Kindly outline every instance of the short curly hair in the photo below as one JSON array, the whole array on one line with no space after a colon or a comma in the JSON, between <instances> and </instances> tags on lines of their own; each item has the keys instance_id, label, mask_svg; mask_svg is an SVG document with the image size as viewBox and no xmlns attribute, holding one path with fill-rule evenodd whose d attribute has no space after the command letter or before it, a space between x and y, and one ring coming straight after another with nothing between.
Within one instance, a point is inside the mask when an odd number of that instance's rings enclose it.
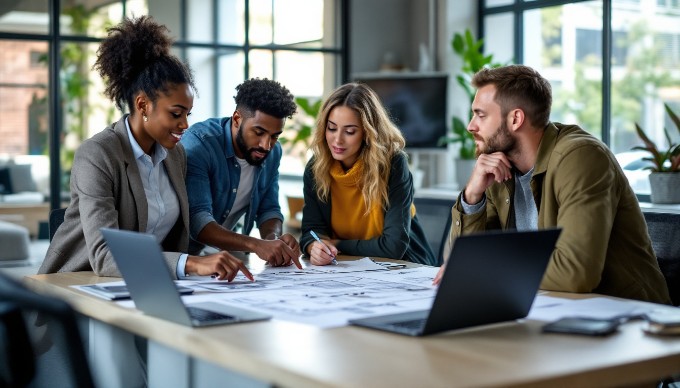
<instances>
[{"instance_id":1,"label":"short curly hair","mask_svg":"<svg viewBox=\"0 0 680 388\"><path fill-rule=\"evenodd\" d=\"M297 107L293 96L288 89L277 82L266 78L262 79L256 78L245 81L236 87L237 93L234 97L236 104L236 108L243 117L253 117L256 111L260 111L271 116L281 119L290 118L295 114Z\"/></svg>"}]
</instances>

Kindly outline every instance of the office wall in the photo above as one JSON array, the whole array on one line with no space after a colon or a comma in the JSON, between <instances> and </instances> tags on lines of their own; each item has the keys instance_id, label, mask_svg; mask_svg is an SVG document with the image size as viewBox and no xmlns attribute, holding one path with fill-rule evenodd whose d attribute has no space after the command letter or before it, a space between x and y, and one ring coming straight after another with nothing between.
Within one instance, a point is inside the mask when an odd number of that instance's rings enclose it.
<instances>
[{"instance_id":1,"label":"office wall","mask_svg":"<svg viewBox=\"0 0 680 388\"><path fill-rule=\"evenodd\" d=\"M462 64L459 58L454 57L450 43L454 33L463 31L468 28L476 34L476 24L477 0L355 0L350 3L350 29L349 74L372 72L379 71L384 61L385 54L391 52L396 61L411 71L418 71L420 60L420 44L425 44L430 52L431 66L430 70L450 72L449 89L448 116L466 117L470 107L466 94L455 82L454 76ZM426 173L424 186L451 184L455 181L453 162L456 149L450 148L446 154L428 155L420 155L420 166Z\"/></svg>"},{"instance_id":2,"label":"office wall","mask_svg":"<svg viewBox=\"0 0 680 388\"><path fill-rule=\"evenodd\" d=\"M430 37L430 29L442 24L442 17L445 13L446 7L445 0L367 0L359 1L355 0L350 3L350 75L356 73L376 72L385 64L395 65L401 67L406 71L418 71L421 60L420 46L425 45L429 55L433 59L430 70L438 70L442 64L438 59L441 48L437 43L438 31L434 30L434 34ZM430 17L440 19L434 23L429 23Z\"/></svg>"},{"instance_id":3,"label":"office wall","mask_svg":"<svg viewBox=\"0 0 680 388\"><path fill-rule=\"evenodd\" d=\"M454 74L461 68L462 62L459 57L454 57L450 42L455 32L462 32L469 28L477 37L477 0L445 0L446 5L445 20L440 31L442 37L440 47L443 47L443 66ZM470 108L467 96L462 88L458 86L454 79L451 78L449 88L449 112L451 116L467 117Z\"/></svg>"},{"instance_id":4,"label":"office wall","mask_svg":"<svg viewBox=\"0 0 680 388\"><path fill-rule=\"evenodd\" d=\"M374 72L379 70L384 58L391 55L394 63L406 64L410 60L407 55L410 38L411 25L405 22L408 17L410 0L370 0L356 1L350 3L349 29L350 41L350 64L349 75L364 72Z\"/></svg>"}]
</instances>

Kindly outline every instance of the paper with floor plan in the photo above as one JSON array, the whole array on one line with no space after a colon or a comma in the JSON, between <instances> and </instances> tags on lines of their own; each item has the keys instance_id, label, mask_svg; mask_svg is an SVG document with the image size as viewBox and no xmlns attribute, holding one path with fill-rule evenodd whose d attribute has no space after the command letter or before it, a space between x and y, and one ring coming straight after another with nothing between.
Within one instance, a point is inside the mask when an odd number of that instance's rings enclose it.
<instances>
[{"instance_id":1,"label":"paper with floor plan","mask_svg":"<svg viewBox=\"0 0 680 388\"><path fill-rule=\"evenodd\" d=\"M436 289L430 284L438 268L431 268L426 282L423 269L400 269L400 276L390 275L395 271L330 274L284 275L261 275L257 278L258 288L240 282L231 286L230 292L216 293L199 293L183 297L185 304L206 301L216 301L269 314L278 319L313 325L322 328L327 328L347 325L348 319L431 308ZM404 280L408 275L413 275L410 280Z\"/></svg>"},{"instance_id":2,"label":"paper with floor plan","mask_svg":"<svg viewBox=\"0 0 680 388\"><path fill-rule=\"evenodd\" d=\"M355 260L348 260L338 261L337 265L316 266L311 264L307 261L300 261L304 269L300 269L293 265L285 267L272 267L268 265L259 270L250 270L254 275L259 274L288 274L292 273L297 274L328 274L373 271L385 271L386 269L367 257Z\"/></svg>"},{"instance_id":3,"label":"paper with floor plan","mask_svg":"<svg viewBox=\"0 0 680 388\"><path fill-rule=\"evenodd\" d=\"M194 289L194 295L182 296L185 303L213 301L266 313L277 319L313 325L323 329L347 325L347 320L370 316L426 309L431 307L436 291L431 282L439 269L434 267L386 270L367 258L354 261L340 261L346 265L335 269L331 266L318 267L307 264L305 270L300 270L295 267L265 267L254 272L256 281L252 282L240 273L232 282L220 281L206 277L193 277L187 280L177 281L177 284ZM603 298L576 300L546 296L539 293L527 318L544 321L553 321L566 316L578 316L604 319L641 314L654 309L655 305ZM128 300L117 302L124 307L134 307L134 302ZM123 281L105 284L124 285ZM85 286L73 286L80 289Z\"/></svg>"},{"instance_id":4,"label":"paper with floor plan","mask_svg":"<svg viewBox=\"0 0 680 388\"><path fill-rule=\"evenodd\" d=\"M185 303L212 301L267 313L278 319L313 325L322 328L327 328L347 325L349 319L430 308L437 288L432 286L432 280L439 269L434 267L421 267L410 269L386 270L381 267L375 270L369 258L355 261L341 261L341 263L352 263L345 267L355 270L351 272L322 273L267 267L255 275L256 281L252 282L240 274L232 282L220 281L203 277L197 277L177 283L195 289L195 294L182 297ZM134 307L134 303L129 300L117 302L124 307Z\"/></svg>"}]
</instances>

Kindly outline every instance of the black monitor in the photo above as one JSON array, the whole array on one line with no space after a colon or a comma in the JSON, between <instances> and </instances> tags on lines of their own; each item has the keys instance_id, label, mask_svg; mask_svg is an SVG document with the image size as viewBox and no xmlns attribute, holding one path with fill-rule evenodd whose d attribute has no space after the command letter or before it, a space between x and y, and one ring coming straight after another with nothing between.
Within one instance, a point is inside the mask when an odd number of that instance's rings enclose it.
<instances>
[{"instance_id":1,"label":"black monitor","mask_svg":"<svg viewBox=\"0 0 680 388\"><path fill-rule=\"evenodd\" d=\"M444 73L428 73L424 74L411 73L407 74L381 74L357 75L354 81L366 84L378 94L389 113L393 121L400 129L406 141L406 147L413 149L444 149L446 145L439 145L439 139L447 134L447 97L448 75Z\"/></svg>"}]
</instances>

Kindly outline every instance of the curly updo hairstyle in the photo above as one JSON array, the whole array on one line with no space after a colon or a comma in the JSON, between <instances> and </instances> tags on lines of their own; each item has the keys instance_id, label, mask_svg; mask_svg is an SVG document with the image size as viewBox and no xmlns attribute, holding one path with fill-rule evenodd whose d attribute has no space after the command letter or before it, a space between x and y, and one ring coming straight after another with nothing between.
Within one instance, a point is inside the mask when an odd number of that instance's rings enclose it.
<instances>
[{"instance_id":1,"label":"curly updo hairstyle","mask_svg":"<svg viewBox=\"0 0 680 388\"><path fill-rule=\"evenodd\" d=\"M181 84L187 84L196 92L193 75L189 67L170 52L172 41L168 34L169 30L165 26L157 23L149 16L143 16L135 19L126 18L118 25L108 30L108 36L101 44L97 52L97 58L93 67L107 83L104 94L109 98L114 101L120 110L124 112L126 104L129 112L134 112L134 97L138 92L142 91L148 96L152 103L156 102L160 92L167 94L172 87Z\"/></svg>"},{"instance_id":2,"label":"curly updo hairstyle","mask_svg":"<svg viewBox=\"0 0 680 388\"><path fill-rule=\"evenodd\" d=\"M293 96L288 89L274 80L254 78L246 81L236 87L237 93L234 98L236 103L236 108L242 116L249 118L254 116L256 111L260 111L266 114L280 119L291 118L296 111L297 107Z\"/></svg>"}]
</instances>

